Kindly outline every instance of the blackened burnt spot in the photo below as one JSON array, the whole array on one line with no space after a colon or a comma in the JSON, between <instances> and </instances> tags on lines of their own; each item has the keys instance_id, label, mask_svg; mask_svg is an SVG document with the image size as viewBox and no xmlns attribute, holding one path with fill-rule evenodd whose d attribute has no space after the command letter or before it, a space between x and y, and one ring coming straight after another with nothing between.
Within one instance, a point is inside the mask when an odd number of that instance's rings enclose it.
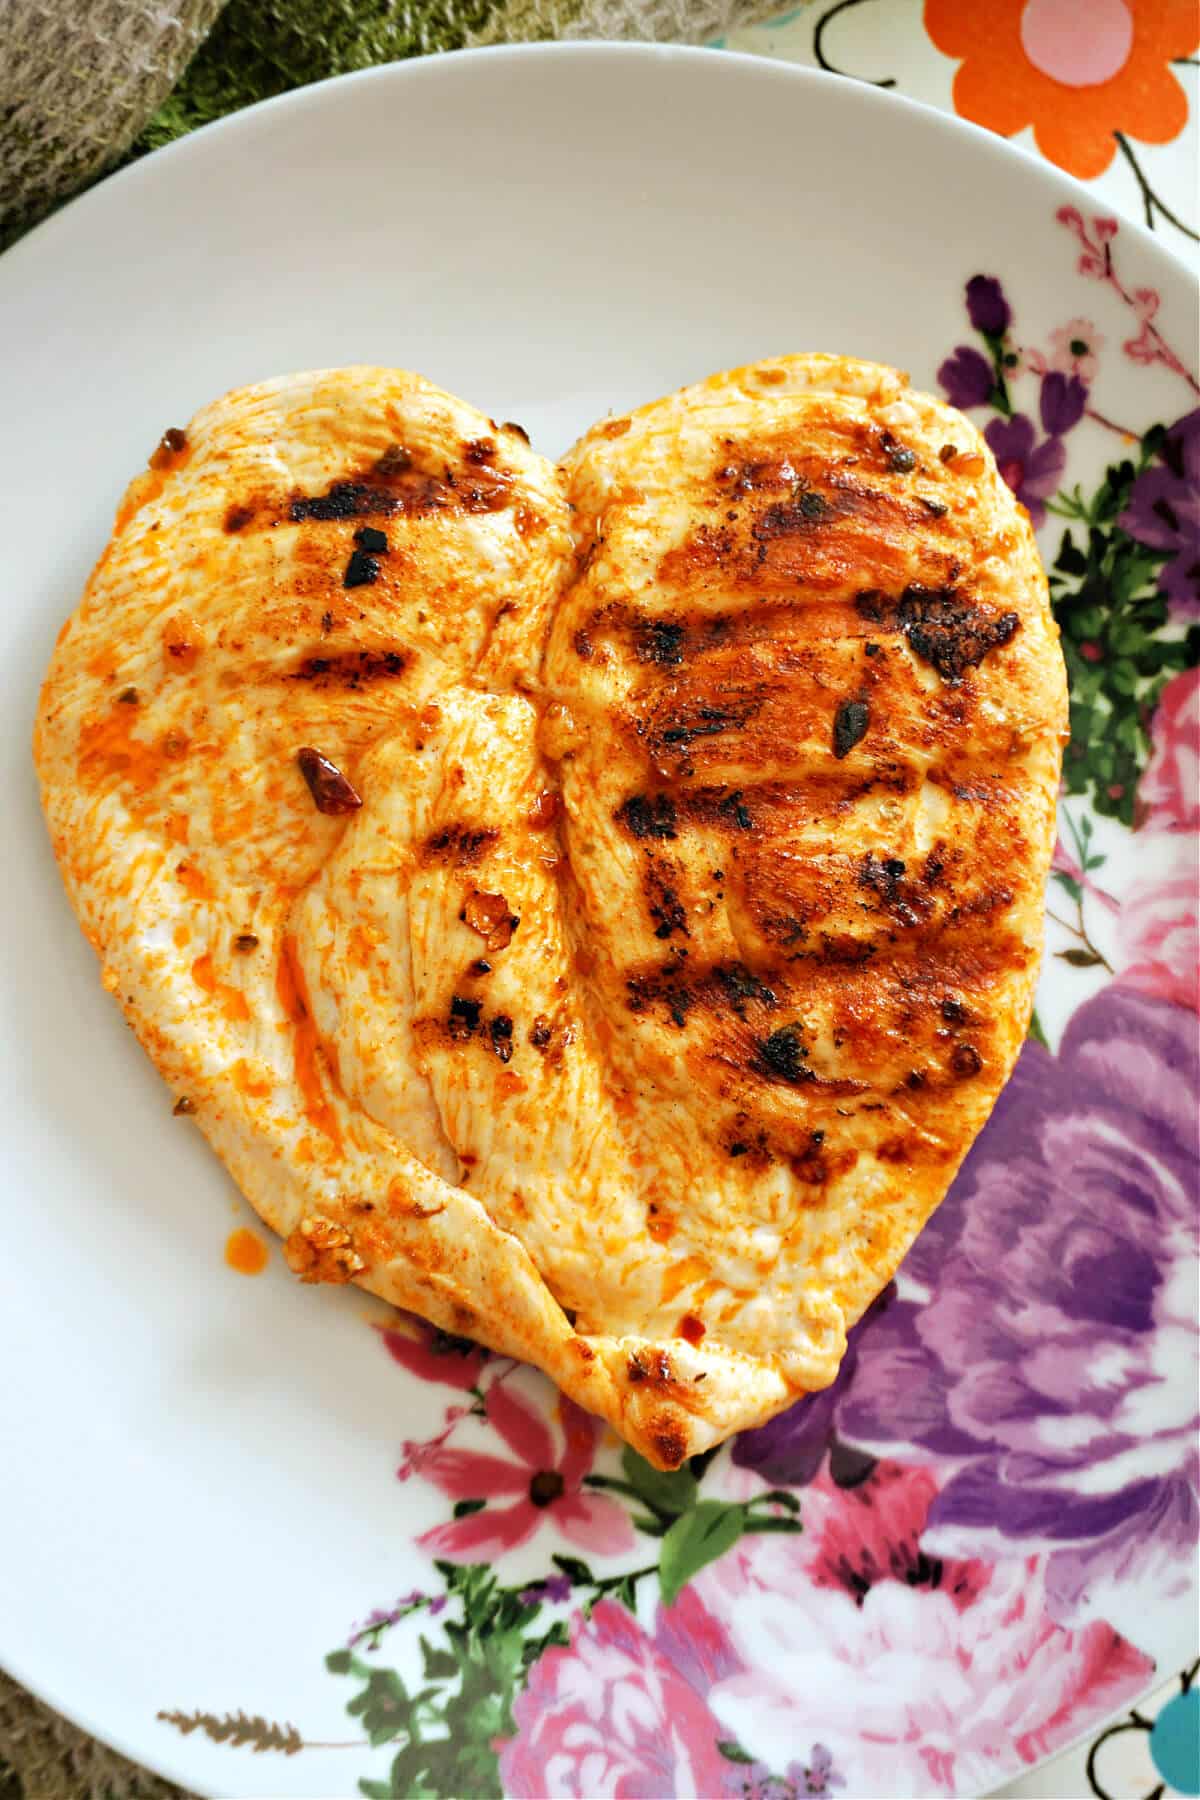
<instances>
[{"instance_id":1,"label":"blackened burnt spot","mask_svg":"<svg viewBox=\"0 0 1200 1800\"><path fill-rule=\"evenodd\" d=\"M887 602L879 590L869 589L858 592L855 598L855 606L860 617L872 623L883 623L887 612Z\"/></svg>"},{"instance_id":2,"label":"blackened burnt spot","mask_svg":"<svg viewBox=\"0 0 1200 1800\"><path fill-rule=\"evenodd\" d=\"M355 549L351 554L343 575L343 586L348 589L373 584L377 581L380 570L380 564L376 556L372 555L361 549Z\"/></svg>"},{"instance_id":3,"label":"blackened burnt spot","mask_svg":"<svg viewBox=\"0 0 1200 1800\"><path fill-rule=\"evenodd\" d=\"M684 627L680 624L663 620L641 621L635 629L635 649L639 661L664 666L679 665L683 660Z\"/></svg>"},{"instance_id":4,"label":"blackened burnt spot","mask_svg":"<svg viewBox=\"0 0 1200 1800\"><path fill-rule=\"evenodd\" d=\"M676 839L677 816L674 803L666 793L652 796L636 795L625 801L617 810L615 816L636 839Z\"/></svg>"},{"instance_id":5,"label":"blackened burnt spot","mask_svg":"<svg viewBox=\"0 0 1200 1800\"><path fill-rule=\"evenodd\" d=\"M403 674L409 663L408 653L403 651L355 651L304 658L298 667L288 673L285 679L309 683L319 689L338 687L353 691L376 682L395 678Z\"/></svg>"},{"instance_id":6,"label":"blackened burnt spot","mask_svg":"<svg viewBox=\"0 0 1200 1800\"><path fill-rule=\"evenodd\" d=\"M898 922L910 926L918 924L923 912L928 913L928 904L919 897L911 883L905 883L906 864L898 858L877 858L873 852L867 852L859 868L856 879L860 886L876 894Z\"/></svg>"},{"instance_id":7,"label":"blackened burnt spot","mask_svg":"<svg viewBox=\"0 0 1200 1800\"><path fill-rule=\"evenodd\" d=\"M786 1026L774 1032L756 1046L761 1071L772 1077L797 1085L815 1080L814 1072L805 1064L808 1053L796 1026Z\"/></svg>"},{"instance_id":8,"label":"blackened burnt spot","mask_svg":"<svg viewBox=\"0 0 1200 1800\"><path fill-rule=\"evenodd\" d=\"M461 1042L468 1040L478 1028L481 1014L481 1002L456 995L451 1000L448 1022L449 1034L453 1040Z\"/></svg>"},{"instance_id":9,"label":"blackened burnt spot","mask_svg":"<svg viewBox=\"0 0 1200 1800\"><path fill-rule=\"evenodd\" d=\"M663 730L660 735L664 744L685 748L695 740L719 735L745 725L748 714L747 708L734 710L701 704L681 715L676 723Z\"/></svg>"},{"instance_id":10,"label":"blackened burnt spot","mask_svg":"<svg viewBox=\"0 0 1200 1800\"><path fill-rule=\"evenodd\" d=\"M499 471L488 468L456 476L448 467L436 472L418 470L408 449L394 444L360 477L336 481L322 495L292 495L286 514L293 522L346 520L363 517L421 513L446 509L473 513L495 511L505 505L509 496L510 478Z\"/></svg>"},{"instance_id":11,"label":"blackened burnt spot","mask_svg":"<svg viewBox=\"0 0 1200 1800\"><path fill-rule=\"evenodd\" d=\"M689 937L685 909L673 887L655 884L652 880L649 895L649 913L656 926L654 936L661 940L667 940L677 931Z\"/></svg>"},{"instance_id":12,"label":"blackened burnt spot","mask_svg":"<svg viewBox=\"0 0 1200 1800\"><path fill-rule=\"evenodd\" d=\"M968 668L978 666L992 649L1008 643L1019 627L1019 616L1014 611L992 616L971 605L951 588L933 590L914 583L905 590L897 610L897 620L914 651L952 685L958 683Z\"/></svg>"},{"instance_id":13,"label":"blackened burnt spot","mask_svg":"<svg viewBox=\"0 0 1200 1800\"><path fill-rule=\"evenodd\" d=\"M374 513L386 514L397 510L396 498L385 489L375 488L361 482L341 481L333 484L324 496L295 496L289 504L288 515L292 522L345 520Z\"/></svg>"},{"instance_id":14,"label":"blackened burnt spot","mask_svg":"<svg viewBox=\"0 0 1200 1800\"><path fill-rule=\"evenodd\" d=\"M532 1046L543 1051L549 1046L553 1035L553 1028L548 1018L543 1014L537 1014L534 1020L529 1033L529 1041Z\"/></svg>"},{"instance_id":15,"label":"blackened burnt spot","mask_svg":"<svg viewBox=\"0 0 1200 1800\"><path fill-rule=\"evenodd\" d=\"M647 974L628 977L626 982L627 1002L630 1011L639 1015L649 1011L657 1005L662 1005L674 1025L681 1030L685 1026L688 1013L695 1003L696 995L680 980L677 972L669 969Z\"/></svg>"},{"instance_id":16,"label":"blackened burnt spot","mask_svg":"<svg viewBox=\"0 0 1200 1800\"><path fill-rule=\"evenodd\" d=\"M982 1066L982 1058L979 1052L973 1045L964 1042L956 1045L951 1058L951 1068L955 1076L960 1079L968 1079L978 1074Z\"/></svg>"},{"instance_id":17,"label":"blackened burnt spot","mask_svg":"<svg viewBox=\"0 0 1200 1800\"><path fill-rule=\"evenodd\" d=\"M421 851L422 861L426 863L440 863L463 868L475 866L500 837L499 829L472 826L462 823L455 823L442 828L426 839Z\"/></svg>"},{"instance_id":18,"label":"blackened burnt spot","mask_svg":"<svg viewBox=\"0 0 1200 1800\"><path fill-rule=\"evenodd\" d=\"M373 527L368 526L357 529L353 535L355 544L362 550L372 555L380 555L389 553L389 542L385 533Z\"/></svg>"},{"instance_id":19,"label":"blackened burnt spot","mask_svg":"<svg viewBox=\"0 0 1200 1800\"><path fill-rule=\"evenodd\" d=\"M581 629L575 632L573 638L573 645L576 655L583 660L591 659L594 649L593 642L585 630Z\"/></svg>"},{"instance_id":20,"label":"blackened burnt spot","mask_svg":"<svg viewBox=\"0 0 1200 1800\"><path fill-rule=\"evenodd\" d=\"M900 443L890 431L884 430L880 435L879 444L891 471L897 473L910 473L916 467L917 459L913 451Z\"/></svg>"},{"instance_id":21,"label":"blackened burnt spot","mask_svg":"<svg viewBox=\"0 0 1200 1800\"><path fill-rule=\"evenodd\" d=\"M513 1022L510 1016L501 1014L492 1018L489 1025L489 1032L492 1050L502 1063L507 1063L511 1060L513 1052Z\"/></svg>"},{"instance_id":22,"label":"blackened burnt spot","mask_svg":"<svg viewBox=\"0 0 1200 1800\"><path fill-rule=\"evenodd\" d=\"M753 818L745 804L741 790L737 790L722 800L717 807L718 816L730 822L740 830L750 830L753 826Z\"/></svg>"},{"instance_id":23,"label":"blackened burnt spot","mask_svg":"<svg viewBox=\"0 0 1200 1800\"><path fill-rule=\"evenodd\" d=\"M235 534L241 531L250 522L254 515L254 507L245 504L233 503L227 509L223 523L223 529L228 534Z\"/></svg>"},{"instance_id":24,"label":"blackened burnt spot","mask_svg":"<svg viewBox=\"0 0 1200 1800\"><path fill-rule=\"evenodd\" d=\"M960 1023L966 1018L966 1009L962 1002L952 996L942 999L941 1006L941 1014L944 1020L949 1023Z\"/></svg>"},{"instance_id":25,"label":"blackened burnt spot","mask_svg":"<svg viewBox=\"0 0 1200 1800\"><path fill-rule=\"evenodd\" d=\"M899 894L899 884L906 872L906 863L898 858L878 859L873 852L868 852L863 861L858 877L860 884L873 890L888 904L894 903Z\"/></svg>"},{"instance_id":26,"label":"blackened burnt spot","mask_svg":"<svg viewBox=\"0 0 1200 1800\"><path fill-rule=\"evenodd\" d=\"M865 736L870 724L870 704L864 699L850 699L840 703L834 717L832 738L834 757L842 760Z\"/></svg>"},{"instance_id":27,"label":"blackened burnt spot","mask_svg":"<svg viewBox=\"0 0 1200 1800\"><path fill-rule=\"evenodd\" d=\"M776 502L765 508L753 525L751 535L761 545L773 539L805 532L820 526L834 515L835 509L824 496L812 489L806 489L793 500Z\"/></svg>"},{"instance_id":28,"label":"blackened burnt spot","mask_svg":"<svg viewBox=\"0 0 1200 1800\"><path fill-rule=\"evenodd\" d=\"M501 428L506 431L514 434L521 438L527 445L531 442L529 434L523 426L513 421L505 421Z\"/></svg>"},{"instance_id":29,"label":"blackened burnt spot","mask_svg":"<svg viewBox=\"0 0 1200 1800\"><path fill-rule=\"evenodd\" d=\"M630 1382L636 1384L649 1382L659 1385L669 1385L674 1379L671 1363L665 1352L646 1349L634 1352L628 1359L627 1375Z\"/></svg>"},{"instance_id":30,"label":"blackened burnt spot","mask_svg":"<svg viewBox=\"0 0 1200 1800\"><path fill-rule=\"evenodd\" d=\"M777 1003L775 991L763 983L742 963L714 966L713 974L727 1003L738 1017L744 1017L748 1002L771 1010Z\"/></svg>"}]
</instances>

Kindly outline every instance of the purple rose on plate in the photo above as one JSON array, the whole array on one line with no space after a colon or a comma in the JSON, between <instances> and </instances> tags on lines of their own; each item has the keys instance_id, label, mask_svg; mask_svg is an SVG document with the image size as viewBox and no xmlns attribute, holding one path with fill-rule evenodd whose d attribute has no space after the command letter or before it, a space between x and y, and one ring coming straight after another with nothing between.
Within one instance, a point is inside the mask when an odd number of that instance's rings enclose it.
<instances>
[{"instance_id":1,"label":"purple rose on plate","mask_svg":"<svg viewBox=\"0 0 1200 1800\"><path fill-rule=\"evenodd\" d=\"M1035 428L1031 420L1022 413L1007 419L997 417L987 425L984 435L995 456L1001 475L1027 510L1035 527L1040 527L1045 518L1045 502L1058 488L1066 462L1066 450L1060 438L1052 435L1037 443Z\"/></svg>"},{"instance_id":2,"label":"purple rose on plate","mask_svg":"<svg viewBox=\"0 0 1200 1800\"><path fill-rule=\"evenodd\" d=\"M804 1487L818 1475L828 1451L830 1459L830 1473L838 1487L854 1487L873 1470L876 1458L841 1442L834 1433L838 1408L854 1382L862 1338L878 1315L896 1298L896 1284L890 1283L848 1335L847 1350L831 1387L807 1396L763 1426L741 1433L735 1440L731 1458L736 1465L751 1469L770 1483Z\"/></svg>"},{"instance_id":3,"label":"purple rose on plate","mask_svg":"<svg viewBox=\"0 0 1200 1800\"><path fill-rule=\"evenodd\" d=\"M1196 1270L1200 1052L1196 1015L1115 984L1084 1003L1068 1025L1058 1057L1030 1042L947 1200L913 1247L901 1273L901 1297L876 1316L860 1337L856 1375L836 1409L839 1434L858 1446L940 1464L948 1476L931 1508L923 1544L934 1554L999 1555L1047 1551L1047 1604L1063 1622L1097 1615L1136 1631L1139 1581L1152 1578L1163 1596L1187 1590L1198 1521Z\"/></svg>"},{"instance_id":4,"label":"purple rose on plate","mask_svg":"<svg viewBox=\"0 0 1200 1800\"><path fill-rule=\"evenodd\" d=\"M1160 460L1145 470L1134 483L1127 508L1118 516L1118 524L1132 537L1151 548L1173 553L1159 575L1159 588L1182 613L1200 617L1200 408L1172 425L1159 454Z\"/></svg>"},{"instance_id":5,"label":"purple rose on plate","mask_svg":"<svg viewBox=\"0 0 1200 1800\"><path fill-rule=\"evenodd\" d=\"M979 351L967 346L958 346L947 360L942 363L937 372L937 378L944 390L950 404L963 411L986 403L993 389L994 377L991 365Z\"/></svg>"},{"instance_id":6,"label":"purple rose on plate","mask_svg":"<svg viewBox=\"0 0 1200 1800\"><path fill-rule=\"evenodd\" d=\"M976 275L966 283L966 302L969 319L975 329L987 336L1000 337L1006 332L1011 321L1012 314L999 280L991 276Z\"/></svg>"},{"instance_id":7,"label":"purple rose on plate","mask_svg":"<svg viewBox=\"0 0 1200 1800\"><path fill-rule=\"evenodd\" d=\"M1075 375L1067 375L1059 371L1052 371L1043 376L1040 393L1040 415L1043 428L1050 437L1061 436L1078 424L1083 415L1087 400L1087 386Z\"/></svg>"}]
</instances>

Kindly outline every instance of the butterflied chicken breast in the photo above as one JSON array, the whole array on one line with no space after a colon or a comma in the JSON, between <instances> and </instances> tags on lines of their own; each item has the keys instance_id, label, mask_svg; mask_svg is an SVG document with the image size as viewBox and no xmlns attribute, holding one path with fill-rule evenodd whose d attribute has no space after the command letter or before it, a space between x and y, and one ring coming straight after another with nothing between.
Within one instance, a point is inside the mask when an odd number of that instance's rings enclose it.
<instances>
[{"instance_id":1,"label":"butterflied chicken breast","mask_svg":"<svg viewBox=\"0 0 1200 1800\"><path fill-rule=\"evenodd\" d=\"M853 1325L944 1193L1010 1070L1029 1022L1065 715L1064 671L1030 526L970 423L879 366L809 355L753 365L595 427L556 471L524 439L410 374L362 368L298 376L229 395L165 441L126 496L111 542L57 648L43 694L35 744L48 821L70 894L130 1022L306 1280L357 1281L438 1324L535 1363L664 1468L831 1382Z\"/></svg>"}]
</instances>

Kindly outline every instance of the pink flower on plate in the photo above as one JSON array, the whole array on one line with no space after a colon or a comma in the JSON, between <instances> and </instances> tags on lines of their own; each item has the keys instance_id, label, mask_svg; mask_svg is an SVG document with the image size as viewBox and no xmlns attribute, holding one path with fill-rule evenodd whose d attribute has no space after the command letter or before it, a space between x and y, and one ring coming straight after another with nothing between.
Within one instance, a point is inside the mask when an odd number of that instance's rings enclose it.
<instances>
[{"instance_id":1,"label":"pink flower on plate","mask_svg":"<svg viewBox=\"0 0 1200 1800\"><path fill-rule=\"evenodd\" d=\"M475 1388L488 1353L468 1340L451 1336L416 1318L406 1318L404 1327L376 1327L392 1360L423 1381L441 1383L465 1391Z\"/></svg>"},{"instance_id":2,"label":"pink flower on plate","mask_svg":"<svg viewBox=\"0 0 1200 1800\"><path fill-rule=\"evenodd\" d=\"M1056 218L1075 235L1083 250L1077 264L1078 272L1091 278L1108 279L1111 271L1111 254L1107 247L1119 230L1117 221L1110 217L1093 215L1090 232L1079 210L1072 206L1064 206L1057 210Z\"/></svg>"},{"instance_id":3,"label":"pink flower on plate","mask_svg":"<svg viewBox=\"0 0 1200 1800\"><path fill-rule=\"evenodd\" d=\"M527 1541L547 1521L577 1547L593 1554L615 1554L631 1548L635 1540L631 1523L619 1503L583 1488L583 1478L591 1469L600 1422L562 1395L557 1402L562 1438L560 1446L545 1419L506 1385L495 1381L486 1392L487 1419L516 1460L455 1448L437 1441L411 1460L413 1469L453 1501L509 1499L510 1504L484 1509L426 1531L418 1541L433 1553L459 1560L488 1561Z\"/></svg>"},{"instance_id":4,"label":"pink flower on plate","mask_svg":"<svg viewBox=\"0 0 1200 1800\"><path fill-rule=\"evenodd\" d=\"M1191 669L1175 675L1162 689L1151 723L1152 754L1137 786L1137 820L1139 828L1194 834L1200 831L1200 669Z\"/></svg>"},{"instance_id":5,"label":"pink flower on plate","mask_svg":"<svg viewBox=\"0 0 1200 1800\"><path fill-rule=\"evenodd\" d=\"M1137 789L1138 877L1124 901L1119 918L1118 967L1122 983L1183 1006L1200 1010L1200 868L1195 837L1200 828L1200 669L1177 674L1164 686L1151 723L1152 754Z\"/></svg>"},{"instance_id":6,"label":"pink flower on plate","mask_svg":"<svg viewBox=\"0 0 1200 1800\"><path fill-rule=\"evenodd\" d=\"M1094 381L1098 368L1098 353L1106 341L1089 319L1077 316L1050 334L1051 353L1048 360L1048 368L1069 376L1074 375L1089 385Z\"/></svg>"},{"instance_id":7,"label":"pink flower on plate","mask_svg":"<svg viewBox=\"0 0 1200 1800\"><path fill-rule=\"evenodd\" d=\"M517 1800L611 1800L641 1800L661 1796L705 1800L741 1791L749 1770L726 1759L716 1747L721 1731L704 1698L713 1681L736 1669L721 1627L689 1587L668 1611L660 1608L658 1629L652 1638L622 1605L600 1600L587 1621L576 1614L570 1647L553 1647L538 1660L513 1708L519 1732L500 1751L503 1790Z\"/></svg>"},{"instance_id":8,"label":"pink flower on plate","mask_svg":"<svg viewBox=\"0 0 1200 1800\"><path fill-rule=\"evenodd\" d=\"M1197 890L1200 873L1192 846L1182 847L1179 871L1163 880L1138 883L1125 900L1120 917L1120 979L1123 984L1176 1004L1200 1011L1200 922Z\"/></svg>"},{"instance_id":9,"label":"pink flower on plate","mask_svg":"<svg viewBox=\"0 0 1200 1800\"><path fill-rule=\"evenodd\" d=\"M805 1490L803 1536L750 1535L696 1577L693 1588L710 1613L727 1621L731 1650L743 1668L716 1682L708 1699L725 1735L740 1742L769 1768L785 1767L796 1746L819 1738L844 1776L849 1792L929 1797L986 1791L1012 1773L1015 1759L1030 1763L1076 1737L1139 1690L1154 1666L1103 1623L1070 1633L1052 1622L1044 1605L1044 1559L1022 1556L991 1565L971 1559L947 1563L920 1550L920 1531L937 1483L930 1471L883 1464L861 1486L843 1493L823 1475Z\"/></svg>"}]
</instances>

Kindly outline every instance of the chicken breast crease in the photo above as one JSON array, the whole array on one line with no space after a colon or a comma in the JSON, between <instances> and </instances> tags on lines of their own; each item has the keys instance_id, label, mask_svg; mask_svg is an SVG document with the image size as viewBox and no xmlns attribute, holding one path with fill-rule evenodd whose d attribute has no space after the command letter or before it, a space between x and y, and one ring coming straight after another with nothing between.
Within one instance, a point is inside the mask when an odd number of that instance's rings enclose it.
<instances>
[{"instance_id":1,"label":"chicken breast crease","mask_svg":"<svg viewBox=\"0 0 1200 1800\"><path fill-rule=\"evenodd\" d=\"M1065 673L1031 528L971 423L882 366L805 354L723 374L591 430L556 470L525 439L412 374L368 367L302 374L229 394L165 439L122 503L112 538L56 648L41 700L34 746L53 843L73 905L140 1040L306 1280L353 1281L443 1327L535 1364L665 1469L834 1380L849 1329L888 1280L950 1182L1009 1074L1031 1017L1066 713Z\"/></svg>"}]
</instances>

